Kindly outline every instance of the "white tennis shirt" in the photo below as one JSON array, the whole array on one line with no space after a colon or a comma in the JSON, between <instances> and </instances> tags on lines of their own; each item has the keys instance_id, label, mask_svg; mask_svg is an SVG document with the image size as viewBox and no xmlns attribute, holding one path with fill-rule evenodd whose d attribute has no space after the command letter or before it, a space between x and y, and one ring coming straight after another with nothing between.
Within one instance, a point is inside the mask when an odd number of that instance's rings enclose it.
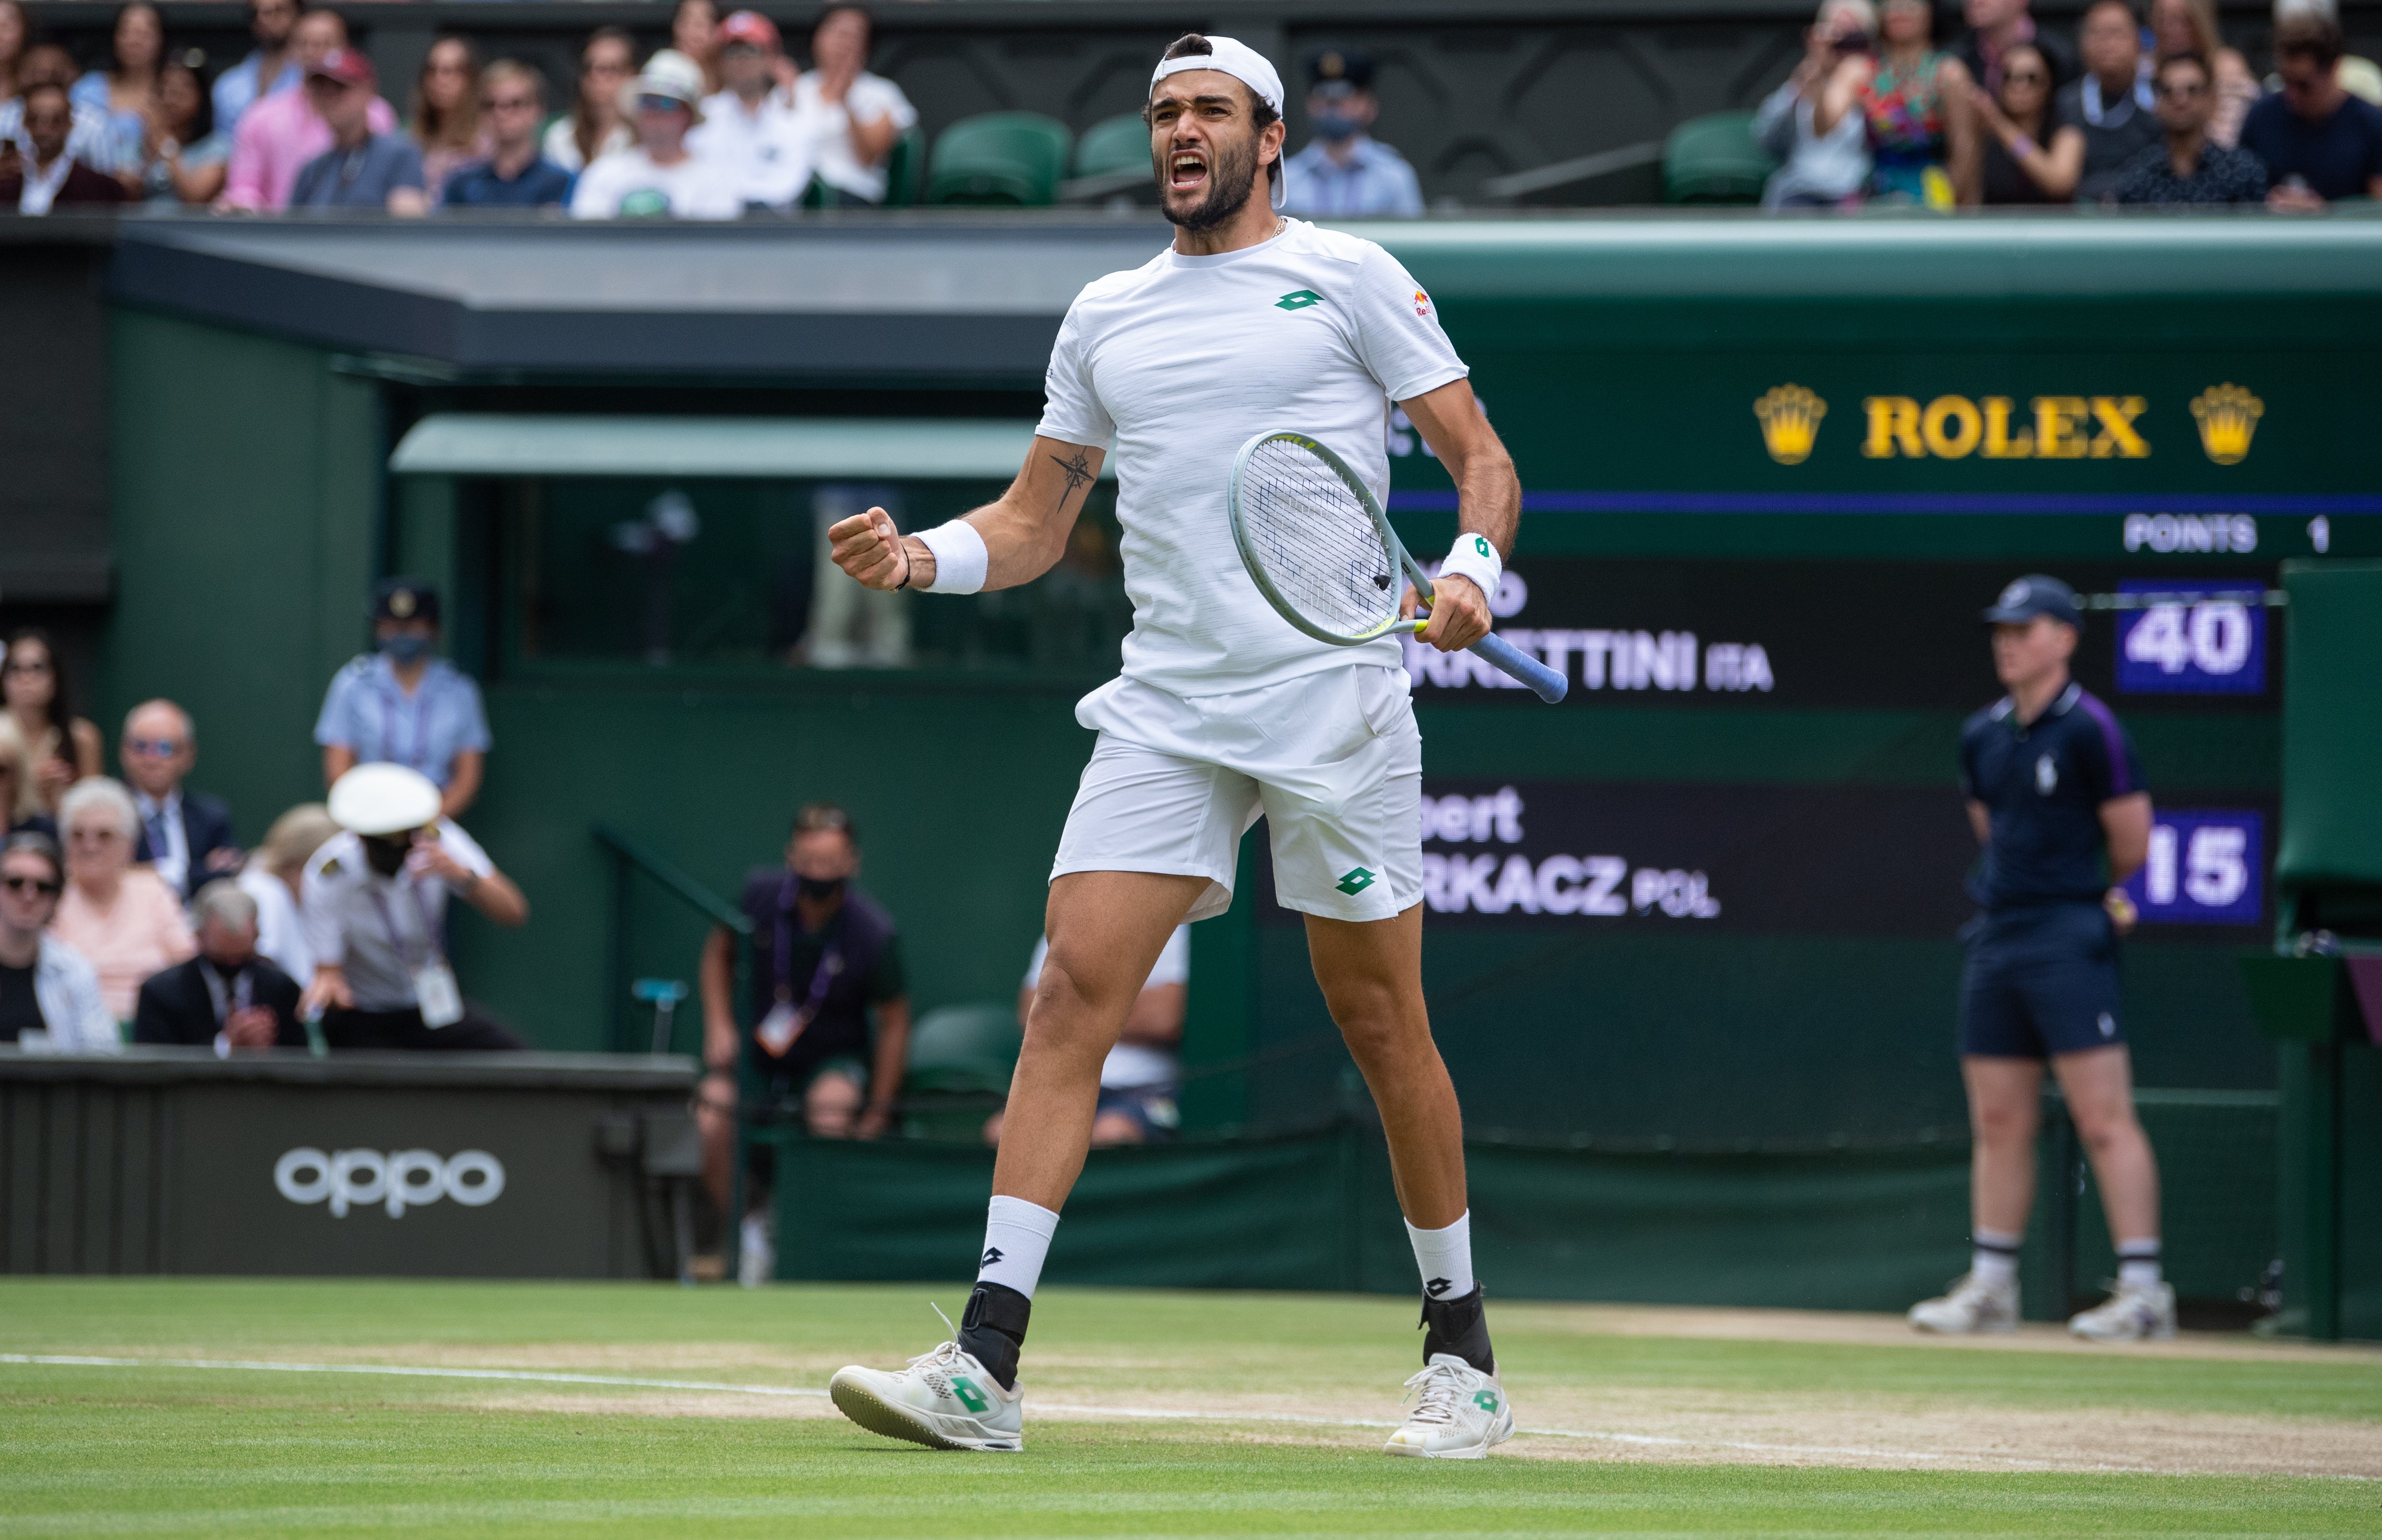
<instances>
[{"instance_id":1,"label":"white tennis shirt","mask_svg":"<svg viewBox=\"0 0 2382 1540\"><path fill-rule=\"evenodd\" d=\"M1379 498L1388 493L1387 416L1391 402L1409 400L1468 374L1440 325L1435 305L1397 260L1374 242L1293 219L1272 240L1217 256L1183 256L1168 249L1139 268L1090 282L1070 306L1050 362L1039 436L1074 445L1113 446L1125 587L1135 605L1135 624L1123 647L1123 675L1186 697L1255 689L1362 659L1403 666L1394 638L1345 648L1308 638L1272 610L1242 567L1225 511L1227 485L1239 447L1261 430L1296 430L1341 455Z\"/></svg>"}]
</instances>

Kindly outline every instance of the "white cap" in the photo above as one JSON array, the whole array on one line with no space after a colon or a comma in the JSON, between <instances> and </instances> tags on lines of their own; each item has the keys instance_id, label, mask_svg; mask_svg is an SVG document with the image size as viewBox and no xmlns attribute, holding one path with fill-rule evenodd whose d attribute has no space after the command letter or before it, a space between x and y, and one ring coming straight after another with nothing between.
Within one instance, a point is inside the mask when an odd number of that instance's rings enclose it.
<instances>
[{"instance_id":1,"label":"white cap","mask_svg":"<svg viewBox=\"0 0 2382 1540\"><path fill-rule=\"evenodd\" d=\"M683 102L691 108L696 107L705 94L703 71L695 62L683 54L672 49L661 49L652 55L632 85L635 94L664 96Z\"/></svg>"},{"instance_id":2,"label":"white cap","mask_svg":"<svg viewBox=\"0 0 2382 1540\"><path fill-rule=\"evenodd\" d=\"M1210 35L1207 39L1212 53L1161 59L1151 77L1151 85L1173 74L1195 69L1213 69L1227 73L1246 84L1280 117L1285 103L1281 79L1273 64L1259 52L1235 39Z\"/></svg>"},{"instance_id":3,"label":"white cap","mask_svg":"<svg viewBox=\"0 0 2382 1540\"><path fill-rule=\"evenodd\" d=\"M405 832L432 825L440 816L442 798L437 787L425 776L408 767L392 763L377 762L356 765L346 772L330 788L326 805L331 817L341 828L361 835L387 835Z\"/></svg>"},{"instance_id":4,"label":"white cap","mask_svg":"<svg viewBox=\"0 0 2382 1540\"><path fill-rule=\"evenodd\" d=\"M1206 35L1211 53L1161 59L1151 76L1152 86L1173 74L1198 69L1215 69L1241 80L1280 117L1284 108L1283 87L1277 68L1265 55L1239 41L1226 36ZM1287 192L1280 155L1268 170L1271 183L1271 205L1281 209Z\"/></svg>"}]
</instances>

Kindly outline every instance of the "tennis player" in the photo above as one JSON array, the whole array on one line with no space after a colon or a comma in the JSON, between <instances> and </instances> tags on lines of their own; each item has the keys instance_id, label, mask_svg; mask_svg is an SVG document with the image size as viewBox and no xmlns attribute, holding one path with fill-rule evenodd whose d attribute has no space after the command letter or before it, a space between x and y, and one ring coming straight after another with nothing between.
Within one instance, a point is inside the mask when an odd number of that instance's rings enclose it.
<instances>
[{"instance_id":1,"label":"tennis player","mask_svg":"<svg viewBox=\"0 0 2382 1540\"><path fill-rule=\"evenodd\" d=\"M1079 703L1077 720L1099 734L1056 852L1045 923L1050 943L1012 1087L977 1278L955 1338L896 1374L847 1367L831 1384L838 1406L870 1430L938 1447L1015 1450L1022 1445L1018 1361L1036 1287L1064 1202L1085 1161L1103 1061L1174 927L1227 908L1241 835L1267 817L1281 903L1304 915L1313 967L1331 1012L1377 1101L1422 1286L1423 1369L1409 1381L1414 1406L1385 1448L1396 1454L1477 1458L1513 1432L1471 1262L1459 1104L1429 1029L1420 980L1419 737L1396 640L1341 647L1309 639L1276 614L1246 573L1229 529L1225 493L1237 449L1257 432L1287 427L1318 438L1385 491L1387 412L1402 406L1456 483L1463 538L1442 570L1425 641L1450 651L1480 640L1518 520L1519 488L1509 457L1481 414L1429 296L1375 243L1280 216L1283 86L1272 64L1236 40L1191 34L1171 45L1154 71L1147 110L1155 173L1175 234L1171 250L1086 286L1068 312L1048 367L1045 412L1021 474L1000 500L921 535L900 536L880 509L830 529L836 562L868 586L962 594L1027 584L1055 564L1113 438L1125 584L1136 608L1121 675Z\"/></svg>"}]
</instances>

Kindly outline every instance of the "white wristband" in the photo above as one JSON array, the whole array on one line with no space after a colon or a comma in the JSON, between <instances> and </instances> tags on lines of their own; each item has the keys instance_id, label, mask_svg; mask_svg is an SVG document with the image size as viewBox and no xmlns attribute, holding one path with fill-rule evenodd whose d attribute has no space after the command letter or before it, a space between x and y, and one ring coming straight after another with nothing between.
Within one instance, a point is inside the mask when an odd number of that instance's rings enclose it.
<instances>
[{"instance_id":1,"label":"white wristband","mask_svg":"<svg viewBox=\"0 0 2382 1540\"><path fill-rule=\"evenodd\" d=\"M955 520L918 534L917 537L936 558L936 571L933 582L924 586L923 591L939 594L973 594L982 590L988 570L988 551L979 533L964 520Z\"/></svg>"},{"instance_id":2,"label":"white wristband","mask_svg":"<svg viewBox=\"0 0 2382 1540\"><path fill-rule=\"evenodd\" d=\"M1460 536L1457 543L1440 565L1440 575L1461 575L1470 580L1480 588L1484 599L1494 599L1502 579L1503 563L1491 543L1481 535L1467 534Z\"/></svg>"}]
</instances>

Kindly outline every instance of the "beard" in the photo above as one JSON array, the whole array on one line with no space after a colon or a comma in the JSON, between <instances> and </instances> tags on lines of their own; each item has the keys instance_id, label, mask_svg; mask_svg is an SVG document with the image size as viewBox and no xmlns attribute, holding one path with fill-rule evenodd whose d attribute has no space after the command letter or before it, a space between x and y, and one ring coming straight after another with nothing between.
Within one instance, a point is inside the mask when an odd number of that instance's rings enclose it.
<instances>
[{"instance_id":1,"label":"beard","mask_svg":"<svg viewBox=\"0 0 2382 1540\"><path fill-rule=\"evenodd\" d=\"M1258 135L1253 132L1244 140L1216 149L1210 163L1209 186L1205 196L1194 207L1179 210L1161 195L1161 204L1167 218L1179 227L1193 231L1206 231L1230 221L1241 212L1257 187ZM1161 190L1166 183L1161 157L1160 176Z\"/></svg>"}]
</instances>

